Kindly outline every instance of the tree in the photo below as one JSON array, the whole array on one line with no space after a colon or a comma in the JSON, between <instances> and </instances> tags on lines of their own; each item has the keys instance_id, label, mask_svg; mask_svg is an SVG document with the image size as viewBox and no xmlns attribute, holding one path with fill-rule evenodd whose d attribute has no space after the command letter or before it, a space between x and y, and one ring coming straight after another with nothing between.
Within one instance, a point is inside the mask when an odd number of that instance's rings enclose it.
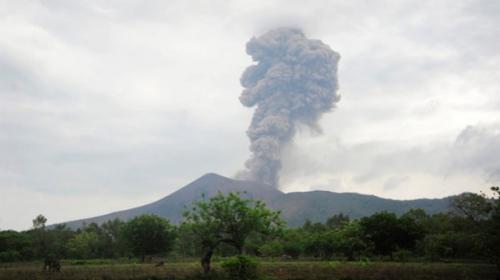
<instances>
[{"instance_id":1,"label":"tree","mask_svg":"<svg viewBox=\"0 0 500 280\"><path fill-rule=\"evenodd\" d=\"M159 253L165 253L172 249L175 237L175 233L174 228L170 225L169 221L155 215L141 215L129 221L125 226L124 231L124 235L133 253L140 257L143 262L146 255L158 254Z\"/></svg>"},{"instance_id":2,"label":"tree","mask_svg":"<svg viewBox=\"0 0 500 280\"><path fill-rule=\"evenodd\" d=\"M374 253L382 255L390 255L396 248L398 244L397 240L400 234L400 228L398 222L397 216L395 214L386 212L380 212L368 217L365 217L360 220L360 223L363 233L365 239L373 243L374 247Z\"/></svg>"},{"instance_id":3,"label":"tree","mask_svg":"<svg viewBox=\"0 0 500 280\"><path fill-rule=\"evenodd\" d=\"M306 233L301 229L290 229L290 228L285 230L282 237L283 247L283 253L288 256L289 256L293 259L297 259L303 251L304 246L303 242L306 238L305 239Z\"/></svg>"},{"instance_id":4,"label":"tree","mask_svg":"<svg viewBox=\"0 0 500 280\"><path fill-rule=\"evenodd\" d=\"M88 231L83 231L78 234L74 236L71 240L69 240L67 245L70 253L71 257L87 259L99 257L99 239L98 235L94 232Z\"/></svg>"},{"instance_id":5,"label":"tree","mask_svg":"<svg viewBox=\"0 0 500 280\"><path fill-rule=\"evenodd\" d=\"M197 257L201 255L201 241L199 237L195 234L193 228L192 230L193 224L182 223L178 229L178 235L179 237L175 244L176 246L175 251L183 257L192 257L196 256Z\"/></svg>"},{"instance_id":6,"label":"tree","mask_svg":"<svg viewBox=\"0 0 500 280\"><path fill-rule=\"evenodd\" d=\"M41 214L39 214L35 219L34 218L32 222L33 226L33 229L36 230L40 229L44 230L45 229L46 221L47 223L47 218Z\"/></svg>"},{"instance_id":7,"label":"tree","mask_svg":"<svg viewBox=\"0 0 500 280\"><path fill-rule=\"evenodd\" d=\"M219 193L208 200L203 199L196 202L191 210L184 213L185 223L190 225L188 228L195 234L200 241L203 253L201 260L202 268L206 274L210 271L211 258L216 248L222 243L233 246L241 255L244 252L247 239L252 234L268 237L281 233L283 222L280 217L280 213L268 209L263 202L242 198L239 193L230 193L226 195Z\"/></svg>"},{"instance_id":8,"label":"tree","mask_svg":"<svg viewBox=\"0 0 500 280\"><path fill-rule=\"evenodd\" d=\"M275 241L268 242L262 245L258 248L259 252L262 256L269 257L278 257L282 256L284 251L283 248L283 243L277 240L273 240Z\"/></svg>"},{"instance_id":9,"label":"tree","mask_svg":"<svg viewBox=\"0 0 500 280\"><path fill-rule=\"evenodd\" d=\"M429 226L429 221L430 217L429 216L424 210L420 208L415 208L417 209L411 209L409 210L401 216L401 219L410 219L414 221L415 223L423 228L425 228Z\"/></svg>"},{"instance_id":10,"label":"tree","mask_svg":"<svg viewBox=\"0 0 500 280\"><path fill-rule=\"evenodd\" d=\"M124 256L127 252L127 246L126 241L124 236L124 232L125 222L121 221L121 220L117 218L106 222L101 225L103 242L105 247L104 254L105 257L113 257Z\"/></svg>"},{"instance_id":11,"label":"tree","mask_svg":"<svg viewBox=\"0 0 500 280\"><path fill-rule=\"evenodd\" d=\"M459 216L467 218L475 225L474 227L477 233L479 233L483 241L484 247L482 251L492 262L496 264L498 271L498 278L500 278L500 189L497 185L491 188L493 195L490 197L483 193L477 194L466 193L454 198L452 202L452 213Z\"/></svg>"},{"instance_id":12,"label":"tree","mask_svg":"<svg viewBox=\"0 0 500 280\"><path fill-rule=\"evenodd\" d=\"M353 261L355 258L360 256L363 252L367 250L367 244L363 241L362 234L362 230L360 225L358 221L352 221L345 225L340 231L341 240L340 245L340 250L343 254L349 261Z\"/></svg>"},{"instance_id":13,"label":"tree","mask_svg":"<svg viewBox=\"0 0 500 280\"><path fill-rule=\"evenodd\" d=\"M32 231L34 236L36 252L38 256L43 258L47 258L49 254L52 255L52 252L49 252L50 248L50 237L47 232L45 227L47 220L41 213L36 218L32 220L33 225L33 229Z\"/></svg>"},{"instance_id":14,"label":"tree","mask_svg":"<svg viewBox=\"0 0 500 280\"><path fill-rule=\"evenodd\" d=\"M33 251L32 249L33 245L33 241L30 235L10 230L6 231L0 231L0 262L9 262L22 260L26 261L33 257Z\"/></svg>"},{"instance_id":15,"label":"tree","mask_svg":"<svg viewBox=\"0 0 500 280\"><path fill-rule=\"evenodd\" d=\"M468 218L478 226L484 221L488 219L492 210L493 210L493 206L488 199L484 194L465 193L458 196L454 197L451 204L452 214Z\"/></svg>"},{"instance_id":16,"label":"tree","mask_svg":"<svg viewBox=\"0 0 500 280\"><path fill-rule=\"evenodd\" d=\"M349 223L350 219L349 216L342 214L344 213L338 213L340 214L336 214L327 219L326 224L330 229L336 229L341 228Z\"/></svg>"},{"instance_id":17,"label":"tree","mask_svg":"<svg viewBox=\"0 0 500 280\"><path fill-rule=\"evenodd\" d=\"M374 244L374 253L382 255L390 255L392 259L392 253L397 249L413 249L417 240L423 239L424 233L423 228L416 223L410 216L405 216L399 219L395 214L386 212L380 212L369 217L365 217L360 220L360 224L365 238Z\"/></svg>"},{"instance_id":18,"label":"tree","mask_svg":"<svg viewBox=\"0 0 500 280\"><path fill-rule=\"evenodd\" d=\"M314 223L310 221L312 220L306 219L302 227L303 230L309 233L319 233L328 230L327 226L319 222L316 222Z\"/></svg>"},{"instance_id":19,"label":"tree","mask_svg":"<svg viewBox=\"0 0 500 280\"><path fill-rule=\"evenodd\" d=\"M75 236L75 232L73 231L64 224L59 224L55 226L50 230L48 230L46 234L49 236L50 244L50 250L51 254L60 258L67 257L69 252L68 253L68 248L67 243Z\"/></svg>"},{"instance_id":20,"label":"tree","mask_svg":"<svg viewBox=\"0 0 500 280\"><path fill-rule=\"evenodd\" d=\"M400 233L398 241L398 247L406 249L412 250L416 247L416 242L424 238L425 234L425 230L423 226L416 218L409 215L404 215L398 219L400 229Z\"/></svg>"},{"instance_id":21,"label":"tree","mask_svg":"<svg viewBox=\"0 0 500 280\"><path fill-rule=\"evenodd\" d=\"M498 270L498 274L497 278L500 278L500 187L496 186L491 188L491 190L494 194L490 199L491 208L490 213L490 218L486 225L487 239L486 246L488 249L487 253L491 258L496 265Z\"/></svg>"},{"instance_id":22,"label":"tree","mask_svg":"<svg viewBox=\"0 0 500 280\"><path fill-rule=\"evenodd\" d=\"M305 244L305 251L309 254L315 257L319 257L323 259L330 259L334 253L340 251L341 239L340 235L340 231L336 230L328 230L326 231L313 233L309 234Z\"/></svg>"}]
</instances>

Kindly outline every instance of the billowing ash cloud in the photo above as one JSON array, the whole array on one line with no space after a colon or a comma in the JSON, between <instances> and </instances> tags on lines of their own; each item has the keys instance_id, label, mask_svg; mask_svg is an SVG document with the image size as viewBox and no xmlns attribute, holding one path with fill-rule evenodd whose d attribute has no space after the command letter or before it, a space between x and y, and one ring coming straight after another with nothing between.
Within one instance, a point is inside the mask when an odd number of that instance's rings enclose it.
<instances>
[{"instance_id":1,"label":"billowing ash cloud","mask_svg":"<svg viewBox=\"0 0 500 280\"><path fill-rule=\"evenodd\" d=\"M257 106L252 121L247 133L250 139L252 156L246 163L246 170L239 173L240 178L255 180L274 186L278 186L279 174L281 167L281 154L284 146L289 143L294 136L298 125L304 125L320 132L318 121L323 113L330 111L341 98L337 93L337 66L340 56L327 45L319 40L307 39L301 30L290 28L280 28L268 32L259 37L254 37L247 43L246 51L258 63L248 67L244 72L241 78L241 83L244 89L239 99L243 105L249 107Z\"/></svg>"}]
</instances>

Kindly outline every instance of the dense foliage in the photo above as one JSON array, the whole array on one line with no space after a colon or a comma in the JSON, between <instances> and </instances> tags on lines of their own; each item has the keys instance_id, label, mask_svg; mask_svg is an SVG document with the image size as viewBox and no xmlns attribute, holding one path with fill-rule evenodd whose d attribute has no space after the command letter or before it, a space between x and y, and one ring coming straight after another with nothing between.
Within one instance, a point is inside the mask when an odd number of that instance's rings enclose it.
<instances>
[{"instance_id":1,"label":"dense foliage","mask_svg":"<svg viewBox=\"0 0 500 280\"><path fill-rule=\"evenodd\" d=\"M72 230L62 225L47 227L45 217L39 216L33 222L33 229L21 232L8 230L0 232L0 262L36 260L51 256L59 258L80 259L135 257L141 258L147 255L157 255L175 257L203 257L209 247L214 255L229 256L244 253L250 255L268 258L291 259L304 258L356 260L374 259L404 261L411 259L430 260L466 260L500 262L500 217L499 188L492 188L493 196L482 194L464 194L455 198L450 212L430 215L419 209L413 209L400 216L385 211L357 220L351 220L346 215L336 214L323 223L307 221L301 228L283 228L278 213L267 209L263 203L244 199L237 194L221 195L196 203L193 208L186 212L184 223L176 227L160 217L150 215L140 216L126 222L118 220L109 221L101 225L89 224L77 230Z\"/></svg>"},{"instance_id":2,"label":"dense foliage","mask_svg":"<svg viewBox=\"0 0 500 280\"><path fill-rule=\"evenodd\" d=\"M257 266L258 268L258 262L254 259L246 255L239 255L227 259L222 262L221 266L226 273L230 279L247 280L251 280L258 279Z\"/></svg>"},{"instance_id":3,"label":"dense foliage","mask_svg":"<svg viewBox=\"0 0 500 280\"><path fill-rule=\"evenodd\" d=\"M123 235L128 242L129 248L134 254L140 256L143 261L145 256L155 254L168 252L172 248L175 237L174 229L168 221L157 216L151 215L143 215L134 218L127 223L123 229Z\"/></svg>"},{"instance_id":4,"label":"dense foliage","mask_svg":"<svg viewBox=\"0 0 500 280\"><path fill-rule=\"evenodd\" d=\"M238 193L229 193L227 196L220 193L206 201L207 200L203 200L196 202L191 210L184 213L185 220L183 224L183 231L198 241L202 251L201 263L205 273L210 272L210 266L211 258L215 251L220 245L225 244L233 247L240 255L244 252L246 244L251 237L269 237L278 236L281 232L283 224L279 213L268 209L263 202L242 198Z\"/></svg>"}]
</instances>

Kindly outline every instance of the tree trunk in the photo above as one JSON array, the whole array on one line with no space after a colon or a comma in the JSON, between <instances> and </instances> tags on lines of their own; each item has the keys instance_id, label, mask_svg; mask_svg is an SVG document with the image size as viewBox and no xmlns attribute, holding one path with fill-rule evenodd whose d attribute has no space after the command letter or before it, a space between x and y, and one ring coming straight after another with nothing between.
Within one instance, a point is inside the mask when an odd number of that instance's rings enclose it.
<instances>
[{"instance_id":1,"label":"tree trunk","mask_svg":"<svg viewBox=\"0 0 500 280\"><path fill-rule=\"evenodd\" d=\"M213 254L213 249L211 248L209 248L202 257L201 262L204 274L208 274L209 273L211 268L210 266L211 262L211 258Z\"/></svg>"}]
</instances>

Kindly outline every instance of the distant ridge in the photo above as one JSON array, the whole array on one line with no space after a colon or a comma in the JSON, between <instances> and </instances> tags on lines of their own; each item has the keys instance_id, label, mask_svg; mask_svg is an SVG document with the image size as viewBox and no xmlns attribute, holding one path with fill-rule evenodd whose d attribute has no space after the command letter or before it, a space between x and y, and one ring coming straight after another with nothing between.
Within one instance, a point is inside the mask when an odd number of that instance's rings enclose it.
<instances>
[{"instance_id":1,"label":"distant ridge","mask_svg":"<svg viewBox=\"0 0 500 280\"><path fill-rule=\"evenodd\" d=\"M334 214L341 212L348 215L352 218L358 218L382 211L387 211L401 214L412 208L421 208L430 214L448 211L449 205L452 197L437 199L396 200L386 199L371 195L366 195L354 193L338 193L326 191L319 191L284 193L267 185L251 181L244 181L232 179L212 173L208 173L173 193L155 202L134 208L115 212L100 216L68 222L64 223L69 227L75 229L90 223L102 223L116 218L127 220L142 214L155 214L168 219L175 224L179 223L182 219L182 213L193 201L201 199L203 194L208 198L218 193L241 192L244 196L265 201L269 207L282 212L282 217L287 221L288 225L294 227L302 225L306 219L322 222Z\"/></svg>"}]
</instances>

